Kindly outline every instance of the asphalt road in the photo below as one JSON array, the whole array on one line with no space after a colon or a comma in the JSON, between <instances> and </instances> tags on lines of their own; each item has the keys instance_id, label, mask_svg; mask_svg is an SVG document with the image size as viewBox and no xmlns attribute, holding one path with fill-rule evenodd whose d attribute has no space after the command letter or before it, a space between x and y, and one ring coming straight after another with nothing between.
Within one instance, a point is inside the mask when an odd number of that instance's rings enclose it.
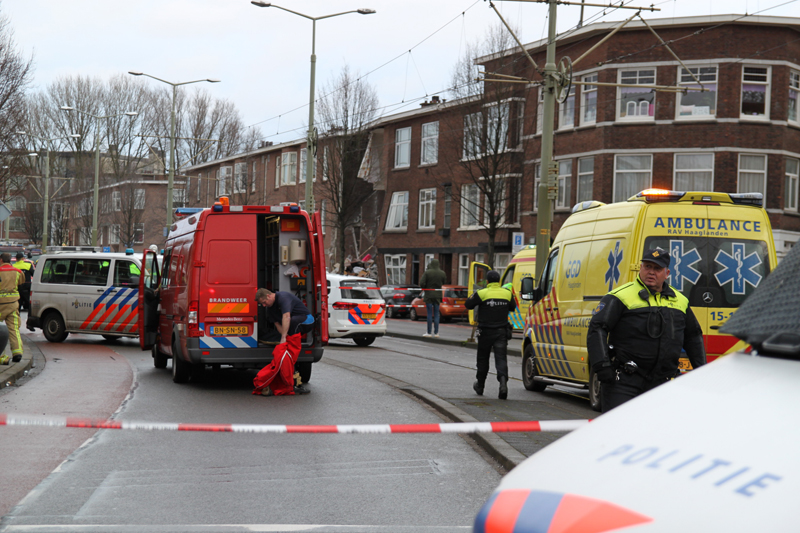
<instances>
[{"instance_id":1,"label":"asphalt road","mask_svg":"<svg viewBox=\"0 0 800 533\"><path fill-rule=\"evenodd\" d=\"M475 514L499 482L499 471L467 439L454 435L264 435L4 427L0 433L6 455L3 468L18 457L12 450L26 450L19 461L17 477L0 474L3 484L16 484L22 492L36 478L45 478L26 496L12 495L10 501L19 501L0 522L0 531L365 531L469 531ZM384 339L364 350L347 341L328 348L323 363L315 365L308 396L264 397L250 395L254 372L218 371L197 384L175 385L168 370L155 370L148 352L141 352L132 339L111 344L93 337L71 335L65 345L52 345L33 335L48 362L40 375L0 397L3 412L105 418L116 411L115 419L162 422L297 424L442 423L437 413L397 388L353 370L350 365L423 380L434 391L444 385L457 396L470 389L451 371L470 373L468 369L402 352L407 341ZM107 400L96 406L99 388Z\"/></svg>"}]
</instances>

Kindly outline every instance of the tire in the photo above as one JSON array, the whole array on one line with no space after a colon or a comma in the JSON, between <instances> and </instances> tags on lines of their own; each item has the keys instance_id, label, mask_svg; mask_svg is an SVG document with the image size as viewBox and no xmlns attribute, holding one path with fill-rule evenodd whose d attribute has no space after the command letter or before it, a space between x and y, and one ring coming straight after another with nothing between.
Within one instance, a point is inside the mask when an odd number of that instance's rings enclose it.
<instances>
[{"instance_id":1,"label":"tire","mask_svg":"<svg viewBox=\"0 0 800 533\"><path fill-rule=\"evenodd\" d=\"M358 346L362 347L366 347L370 345L374 342L375 338L376 337L357 337L353 339Z\"/></svg>"},{"instance_id":2,"label":"tire","mask_svg":"<svg viewBox=\"0 0 800 533\"><path fill-rule=\"evenodd\" d=\"M154 344L151 351L152 354L154 367L158 369L162 369L166 368L169 357L158 349L158 345Z\"/></svg>"},{"instance_id":3,"label":"tire","mask_svg":"<svg viewBox=\"0 0 800 533\"><path fill-rule=\"evenodd\" d=\"M547 385L546 383L536 381L534 377L539 375L536 365L534 355L532 344L527 344L524 351L522 365L522 373L523 383L526 390L538 392L542 392L546 389Z\"/></svg>"},{"instance_id":4,"label":"tire","mask_svg":"<svg viewBox=\"0 0 800 533\"><path fill-rule=\"evenodd\" d=\"M172 362L172 378L174 383L187 383L191 376L191 364L184 360L183 359L180 354L177 338L174 338L172 345L173 353Z\"/></svg>"},{"instance_id":5,"label":"tire","mask_svg":"<svg viewBox=\"0 0 800 533\"><path fill-rule=\"evenodd\" d=\"M300 373L300 377L303 384L308 383L310 379L312 371L312 362L297 362L295 365L295 370Z\"/></svg>"},{"instance_id":6,"label":"tire","mask_svg":"<svg viewBox=\"0 0 800 533\"><path fill-rule=\"evenodd\" d=\"M396 312L393 307L387 307L386 314L386 318L395 318L396 314Z\"/></svg>"},{"instance_id":7,"label":"tire","mask_svg":"<svg viewBox=\"0 0 800 533\"><path fill-rule=\"evenodd\" d=\"M412 308L411 309L409 313L409 318L413 321L417 321L419 318L417 314L416 309Z\"/></svg>"},{"instance_id":8,"label":"tire","mask_svg":"<svg viewBox=\"0 0 800 533\"><path fill-rule=\"evenodd\" d=\"M45 317L42 323L42 329L45 337L49 342L60 343L64 341L68 336L63 319L59 313L51 310Z\"/></svg>"},{"instance_id":9,"label":"tire","mask_svg":"<svg viewBox=\"0 0 800 533\"><path fill-rule=\"evenodd\" d=\"M590 405L593 410L597 412L602 412L601 398L600 393L601 384L594 371L590 370L589 389L589 397Z\"/></svg>"},{"instance_id":10,"label":"tire","mask_svg":"<svg viewBox=\"0 0 800 533\"><path fill-rule=\"evenodd\" d=\"M115 342L120 338L117 336L113 335L109 335L103 334L102 336L106 341L111 342Z\"/></svg>"}]
</instances>

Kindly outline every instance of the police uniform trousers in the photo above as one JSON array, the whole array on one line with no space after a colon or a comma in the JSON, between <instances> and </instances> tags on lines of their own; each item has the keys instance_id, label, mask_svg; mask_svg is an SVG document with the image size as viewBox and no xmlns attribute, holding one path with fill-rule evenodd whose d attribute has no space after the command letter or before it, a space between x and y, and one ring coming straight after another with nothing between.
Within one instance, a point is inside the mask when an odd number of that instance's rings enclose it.
<instances>
[{"instance_id":1,"label":"police uniform trousers","mask_svg":"<svg viewBox=\"0 0 800 533\"><path fill-rule=\"evenodd\" d=\"M11 348L12 356L23 355L23 345L19 329L20 322L19 309L19 301L12 301L14 302L0 303L0 321L4 321L7 326L9 334L9 341Z\"/></svg>"},{"instance_id":2,"label":"police uniform trousers","mask_svg":"<svg viewBox=\"0 0 800 533\"><path fill-rule=\"evenodd\" d=\"M660 385L667 382L669 378L658 378L650 381L638 373L628 374L619 370L618 379L611 383L601 383L601 408L603 413L607 412L631 399Z\"/></svg>"},{"instance_id":3,"label":"police uniform trousers","mask_svg":"<svg viewBox=\"0 0 800 533\"><path fill-rule=\"evenodd\" d=\"M480 328L478 334L477 361L477 378L479 382L484 383L489 371L489 361L492 349L494 351L495 361L495 365L498 381L502 377L508 378L507 353L507 346L508 340L506 334L507 328L504 326L499 328Z\"/></svg>"},{"instance_id":4,"label":"police uniform trousers","mask_svg":"<svg viewBox=\"0 0 800 533\"><path fill-rule=\"evenodd\" d=\"M30 311L30 299L31 283L24 283L19 286L20 301L19 299L19 311L26 310Z\"/></svg>"}]
</instances>

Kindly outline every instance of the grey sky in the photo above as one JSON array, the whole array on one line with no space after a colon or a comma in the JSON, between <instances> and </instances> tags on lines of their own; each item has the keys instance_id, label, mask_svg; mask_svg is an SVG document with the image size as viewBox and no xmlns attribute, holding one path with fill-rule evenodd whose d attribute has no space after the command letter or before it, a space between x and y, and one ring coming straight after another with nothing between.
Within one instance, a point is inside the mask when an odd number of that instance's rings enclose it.
<instances>
[{"instance_id":1,"label":"grey sky","mask_svg":"<svg viewBox=\"0 0 800 533\"><path fill-rule=\"evenodd\" d=\"M272 8L259 8L244 0L3 0L0 9L9 17L19 48L35 57L35 87L42 88L60 76L79 74L106 77L136 69L173 82L207 78L222 79L222 84L201 84L215 96L234 101L247 125L258 125L266 140L281 141L303 137L308 111L312 21ZM317 22L317 97L326 83L346 64L373 83L387 114L415 108L424 97L446 90L454 64L467 42L474 42L499 21L486 0L280 0L277 4L315 17L364 7L378 11L373 15L349 14ZM797 16L799 0L716 0L678 0L654 2L662 11L646 18L758 12L772 16ZM523 42L535 41L545 36L547 6L531 2L497 1L498 7L508 21L520 29ZM580 7L561 6L558 15L558 32L566 31L577 23ZM585 19L614 21L629 17L633 12L616 10L601 18L602 9L586 8ZM631 0L630 5L646 6L652 2Z\"/></svg>"}]
</instances>

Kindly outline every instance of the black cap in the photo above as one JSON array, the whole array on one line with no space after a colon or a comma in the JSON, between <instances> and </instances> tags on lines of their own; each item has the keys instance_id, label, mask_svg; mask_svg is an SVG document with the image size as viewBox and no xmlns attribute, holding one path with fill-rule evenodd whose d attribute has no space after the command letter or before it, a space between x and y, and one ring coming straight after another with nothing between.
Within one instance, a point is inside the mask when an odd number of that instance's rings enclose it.
<instances>
[{"instance_id":1,"label":"black cap","mask_svg":"<svg viewBox=\"0 0 800 533\"><path fill-rule=\"evenodd\" d=\"M499 282L500 280L500 275L497 271L491 270L489 271L488 271L486 275L486 279L488 283L492 283Z\"/></svg>"},{"instance_id":2,"label":"black cap","mask_svg":"<svg viewBox=\"0 0 800 533\"><path fill-rule=\"evenodd\" d=\"M667 250L657 247L647 250L642 257L642 261L647 261L658 265L664 268L668 268L670 266L671 258L670 254Z\"/></svg>"}]
</instances>

